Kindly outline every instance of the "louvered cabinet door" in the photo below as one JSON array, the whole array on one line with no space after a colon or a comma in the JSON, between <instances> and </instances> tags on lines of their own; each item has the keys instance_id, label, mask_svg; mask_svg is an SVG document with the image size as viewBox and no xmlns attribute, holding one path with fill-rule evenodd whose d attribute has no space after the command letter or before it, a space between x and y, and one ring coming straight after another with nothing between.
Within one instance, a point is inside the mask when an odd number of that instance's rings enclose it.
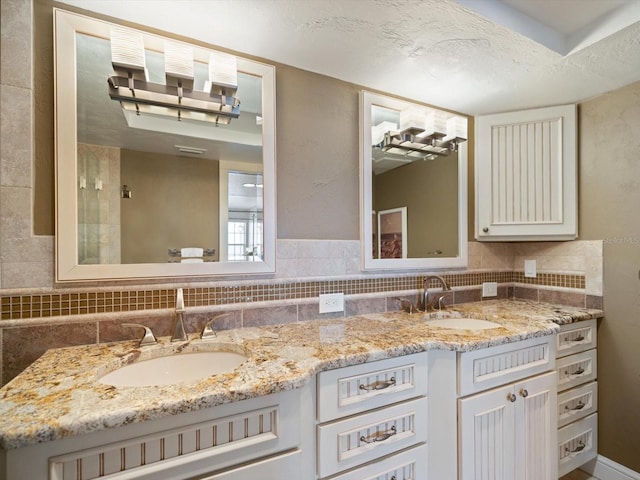
<instances>
[{"instance_id":1,"label":"louvered cabinet door","mask_svg":"<svg viewBox=\"0 0 640 480\"><path fill-rule=\"evenodd\" d=\"M564 240L575 239L577 235L577 140L576 105L568 105L476 117L476 151L475 166L476 188L476 239L485 241L508 240Z\"/></svg>"}]
</instances>

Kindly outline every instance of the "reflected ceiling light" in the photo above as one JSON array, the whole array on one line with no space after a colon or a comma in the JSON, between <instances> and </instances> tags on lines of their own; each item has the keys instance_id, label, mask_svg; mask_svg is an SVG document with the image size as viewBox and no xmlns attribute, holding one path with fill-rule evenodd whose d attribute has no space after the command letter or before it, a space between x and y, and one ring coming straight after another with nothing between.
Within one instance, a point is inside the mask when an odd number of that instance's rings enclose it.
<instances>
[{"instance_id":1,"label":"reflected ceiling light","mask_svg":"<svg viewBox=\"0 0 640 480\"><path fill-rule=\"evenodd\" d=\"M461 116L447 114L446 112L425 107L417 107L413 106L399 112L399 126L392 122L384 121L372 127L372 145L387 154L397 155L405 157L432 160L439 156L445 156L452 152L457 151L459 144L467 140L467 119Z\"/></svg>"},{"instance_id":2,"label":"reflected ceiling light","mask_svg":"<svg viewBox=\"0 0 640 480\"><path fill-rule=\"evenodd\" d=\"M263 184L247 183L243 183L242 186L246 188L263 188Z\"/></svg>"},{"instance_id":3,"label":"reflected ceiling light","mask_svg":"<svg viewBox=\"0 0 640 480\"><path fill-rule=\"evenodd\" d=\"M199 155L204 153L207 152L207 149L195 147L186 146L178 145L174 145L174 146L179 152L184 153L196 154Z\"/></svg>"},{"instance_id":4,"label":"reflected ceiling light","mask_svg":"<svg viewBox=\"0 0 640 480\"><path fill-rule=\"evenodd\" d=\"M166 84L150 82L145 61L144 41L140 33L128 29L113 27L111 31L111 42L112 64L115 74L109 77L108 81L110 98L120 102L123 109L134 111L137 115L148 114L175 117L178 121L185 119L208 122L216 124L229 124L232 118L238 118L240 111L240 102L235 96L237 89L237 72L235 56L217 52L211 52L209 64L209 78L205 83L205 91L194 90L194 70L193 49L187 45L166 41L164 54Z\"/></svg>"}]
</instances>

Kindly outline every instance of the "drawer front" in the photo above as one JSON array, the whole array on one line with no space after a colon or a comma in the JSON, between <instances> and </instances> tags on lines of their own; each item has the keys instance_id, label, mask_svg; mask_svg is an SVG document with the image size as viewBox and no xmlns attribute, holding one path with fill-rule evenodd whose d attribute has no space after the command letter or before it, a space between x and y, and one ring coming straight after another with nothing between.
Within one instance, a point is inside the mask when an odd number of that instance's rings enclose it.
<instances>
[{"instance_id":1,"label":"drawer front","mask_svg":"<svg viewBox=\"0 0 640 480\"><path fill-rule=\"evenodd\" d=\"M555 361L555 339L553 335L530 339L518 342L458 354L458 394L463 396L512 382L554 369Z\"/></svg>"},{"instance_id":2,"label":"drawer front","mask_svg":"<svg viewBox=\"0 0 640 480\"><path fill-rule=\"evenodd\" d=\"M563 391L576 386L595 380L597 377L597 352L595 349L558 359L556 367L558 375L558 391Z\"/></svg>"},{"instance_id":3,"label":"drawer front","mask_svg":"<svg viewBox=\"0 0 640 480\"><path fill-rule=\"evenodd\" d=\"M300 418L291 402L281 404L159 432L55 457L49 459L50 480L87 480L95 478L153 480L161 477L178 477L187 463L193 472L211 471L212 462L219 469L258 457L272 454L280 450L295 447L300 444L299 424Z\"/></svg>"},{"instance_id":4,"label":"drawer front","mask_svg":"<svg viewBox=\"0 0 640 480\"><path fill-rule=\"evenodd\" d=\"M302 480L302 475L301 471L302 463L302 455L300 450L296 450L285 454L252 463L220 473L204 477L197 477L201 480L260 480L281 478L289 480Z\"/></svg>"},{"instance_id":5,"label":"drawer front","mask_svg":"<svg viewBox=\"0 0 640 480\"><path fill-rule=\"evenodd\" d=\"M328 424L319 426L317 442L318 452L317 463L318 477L325 477L365 463L414 445L427 442L428 414L428 399L420 398Z\"/></svg>"},{"instance_id":6,"label":"drawer front","mask_svg":"<svg viewBox=\"0 0 640 480\"><path fill-rule=\"evenodd\" d=\"M590 382L588 384L564 391L558 395L558 426L561 427L587 416L597 411L597 382Z\"/></svg>"},{"instance_id":7,"label":"drawer front","mask_svg":"<svg viewBox=\"0 0 640 480\"><path fill-rule=\"evenodd\" d=\"M578 322L561 326L556 338L556 349L558 358L596 348L597 344L597 322L595 318L591 320Z\"/></svg>"},{"instance_id":8,"label":"drawer front","mask_svg":"<svg viewBox=\"0 0 640 480\"><path fill-rule=\"evenodd\" d=\"M558 430L558 452L559 464L558 475L562 476L575 469L597 456L597 413L564 427Z\"/></svg>"},{"instance_id":9,"label":"drawer front","mask_svg":"<svg viewBox=\"0 0 640 480\"><path fill-rule=\"evenodd\" d=\"M427 394L427 363L428 353L424 352L419 354L411 355L321 372L317 376L318 388L317 415L319 422L325 422L404 400Z\"/></svg>"},{"instance_id":10,"label":"drawer front","mask_svg":"<svg viewBox=\"0 0 640 480\"><path fill-rule=\"evenodd\" d=\"M352 470L344 474L334 477L330 480L388 480L392 479L401 480L422 480L427 478L428 470L428 449L426 444L421 445L382 459L373 464L369 464L363 467Z\"/></svg>"}]
</instances>

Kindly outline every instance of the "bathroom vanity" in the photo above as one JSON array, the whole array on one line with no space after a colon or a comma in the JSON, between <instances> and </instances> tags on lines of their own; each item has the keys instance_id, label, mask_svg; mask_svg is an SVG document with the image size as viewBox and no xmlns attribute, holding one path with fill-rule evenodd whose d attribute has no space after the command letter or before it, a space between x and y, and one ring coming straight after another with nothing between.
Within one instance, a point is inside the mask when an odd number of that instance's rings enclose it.
<instances>
[{"instance_id":1,"label":"bathroom vanity","mask_svg":"<svg viewBox=\"0 0 640 480\"><path fill-rule=\"evenodd\" d=\"M558 478L557 433L556 337L560 325L602 317L602 311L512 300L457 305L449 315L493 321L498 327L478 330L450 328L425 324L425 314L393 312L321 321L219 332L214 341L204 342L196 338L173 344L164 339L157 345L141 347L134 341L51 350L0 391L0 476L9 480L30 479L155 478L260 479L270 478L354 480L364 478L476 478L475 469L505 472L506 478L523 478L524 470L537 472L535 478ZM244 353L248 359L233 371L185 383L145 387L115 387L98 381L107 373L142 358L230 348ZM486 446L499 455L485 456Z\"/></svg>"}]
</instances>

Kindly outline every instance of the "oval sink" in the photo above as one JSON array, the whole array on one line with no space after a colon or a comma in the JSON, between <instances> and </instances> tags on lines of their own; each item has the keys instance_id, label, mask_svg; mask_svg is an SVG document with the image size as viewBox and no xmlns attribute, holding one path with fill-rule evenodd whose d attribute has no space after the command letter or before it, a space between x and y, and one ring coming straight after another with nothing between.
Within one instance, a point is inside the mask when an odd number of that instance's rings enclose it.
<instances>
[{"instance_id":1,"label":"oval sink","mask_svg":"<svg viewBox=\"0 0 640 480\"><path fill-rule=\"evenodd\" d=\"M100 383L118 387L137 387L166 385L197 380L213 375L230 372L246 361L248 357L240 353L221 351L212 352L198 352L177 354L144 360L123 366L105 375L99 379Z\"/></svg>"},{"instance_id":2,"label":"oval sink","mask_svg":"<svg viewBox=\"0 0 640 480\"><path fill-rule=\"evenodd\" d=\"M482 330L500 327L500 324L490 321L472 318L443 318L439 319L426 320L425 324L436 327L448 329Z\"/></svg>"}]
</instances>

